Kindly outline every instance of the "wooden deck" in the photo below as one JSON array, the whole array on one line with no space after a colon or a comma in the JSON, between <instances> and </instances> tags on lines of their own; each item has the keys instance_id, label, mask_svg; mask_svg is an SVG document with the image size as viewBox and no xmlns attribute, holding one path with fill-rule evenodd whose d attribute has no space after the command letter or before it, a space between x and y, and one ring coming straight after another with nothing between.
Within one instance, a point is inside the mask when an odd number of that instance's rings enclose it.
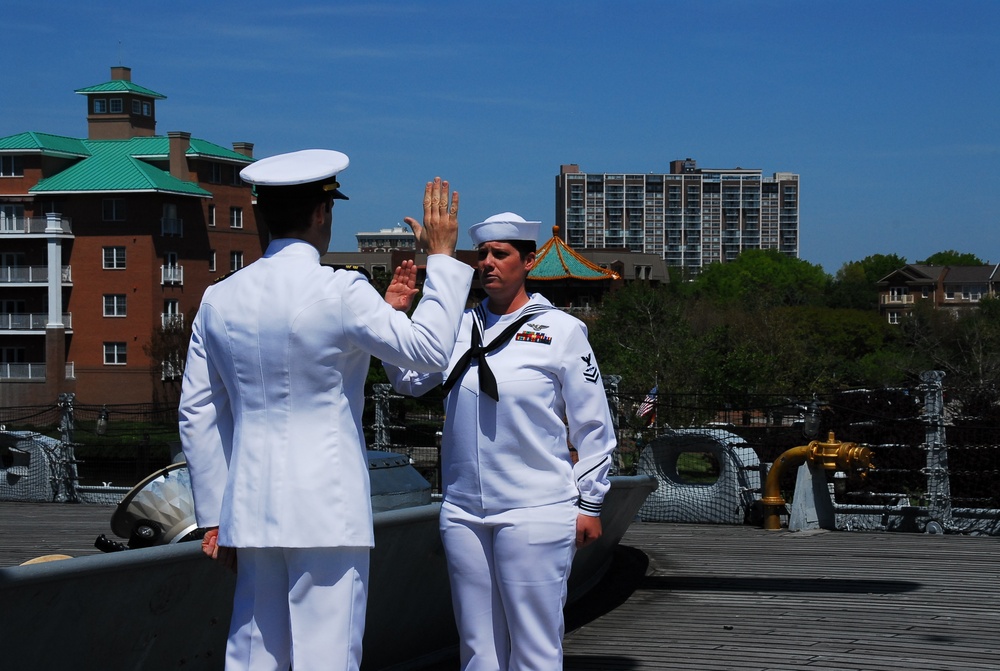
<instances>
[{"instance_id":1,"label":"wooden deck","mask_svg":"<svg viewBox=\"0 0 1000 671\"><path fill-rule=\"evenodd\" d=\"M624 671L657 670L696 671L890 670L963 671L1000 670L1000 537L832 532L767 532L753 527L635 523L628 532L605 579L583 601L568 608L565 671ZM82 505L0 503L0 566L11 566L40 555L61 553L75 556L97 553L92 543L99 533L109 534L112 508ZM452 671L458 667L451 661L427 669Z\"/></svg>"}]
</instances>

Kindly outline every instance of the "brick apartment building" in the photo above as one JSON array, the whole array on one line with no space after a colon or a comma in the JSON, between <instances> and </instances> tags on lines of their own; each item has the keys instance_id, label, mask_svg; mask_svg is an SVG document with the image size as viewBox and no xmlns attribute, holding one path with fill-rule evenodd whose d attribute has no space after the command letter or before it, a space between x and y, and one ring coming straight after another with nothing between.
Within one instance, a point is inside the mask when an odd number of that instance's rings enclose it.
<instances>
[{"instance_id":1,"label":"brick apartment building","mask_svg":"<svg viewBox=\"0 0 1000 671\"><path fill-rule=\"evenodd\" d=\"M251 188L240 180L238 172L252 161L252 143L236 142L229 149L178 131L156 136L156 105L166 97L133 83L128 67L112 67L110 81L75 91L85 97L88 133L85 139L28 131L0 138L0 402L7 406L53 403L62 392L73 392L82 404L117 404L175 400L182 366L178 353L205 288L218 278L261 257L261 242L253 215Z\"/></svg>"}]
</instances>

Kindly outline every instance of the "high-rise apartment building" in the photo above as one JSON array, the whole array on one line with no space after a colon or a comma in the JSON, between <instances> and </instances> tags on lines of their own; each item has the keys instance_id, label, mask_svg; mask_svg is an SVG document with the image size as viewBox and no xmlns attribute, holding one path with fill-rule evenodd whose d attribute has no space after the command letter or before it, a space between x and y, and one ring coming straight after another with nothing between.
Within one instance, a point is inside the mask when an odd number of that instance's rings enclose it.
<instances>
[{"instance_id":1,"label":"high-rise apartment building","mask_svg":"<svg viewBox=\"0 0 1000 671\"><path fill-rule=\"evenodd\" d=\"M156 136L156 107L165 96L133 83L128 67L112 67L110 81L75 91L86 98L87 138L76 138L31 131L0 138L0 402L7 406L52 403L60 393L75 393L80 403L109 404L171 400L179 386L186 330L208 284L261 256L261 242L253 216L251 188L239 178L239 171L253 161L251 143L237 142L229 149L179 131Z\"/></svg>"},{"instance_id":2,"label":"high-rise apartment building","mask_svg":"<svg viewBox=\"0 0 1000 671\"><path fill-rule=\"evenodd\" d=\"M556 221L569 245L577 249L627 248L631 251L658 254L671 266L697 272L707 264L734 260L742 251L750 249L774 249L794 257L799 255L799 175L782 171L766 178L759 169L698 169L695 159L672 160L668 174L584 173L577 164L562 165L556 184Z\"/></svg>"}]
</instances>

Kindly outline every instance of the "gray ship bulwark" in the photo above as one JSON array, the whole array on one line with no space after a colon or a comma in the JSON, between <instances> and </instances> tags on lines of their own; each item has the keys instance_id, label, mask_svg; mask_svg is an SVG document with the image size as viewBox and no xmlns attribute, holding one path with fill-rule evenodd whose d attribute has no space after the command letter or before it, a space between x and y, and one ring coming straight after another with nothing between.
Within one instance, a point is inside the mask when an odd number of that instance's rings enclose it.
<instances>
[{"instance_id":1,"label":"gray ship bulwark","mask_svg":"<svg viewBox=\"0 0 1000 671\"><path fill-rule=\"evenodd\" d=\"M0 568L0 667L20 671L96 668L105 671L222 670L235 576L202 555L199 542L177 542L151 547L24 566ZM439 503L430 502L429 486L420 478L414 480L411 466L396 455L375 452L375 463L370 458L376 544L372 554L369 601L362 668L366 671L414 669L453 653L457 642L444 555L438 532ZM612 554L648 494L657 486L649 476L613 477L602 515L604 534L597 543L577 553L570 581L570 601L578 599L597 583L611 562Z\"/></svg>"}]
</instances>

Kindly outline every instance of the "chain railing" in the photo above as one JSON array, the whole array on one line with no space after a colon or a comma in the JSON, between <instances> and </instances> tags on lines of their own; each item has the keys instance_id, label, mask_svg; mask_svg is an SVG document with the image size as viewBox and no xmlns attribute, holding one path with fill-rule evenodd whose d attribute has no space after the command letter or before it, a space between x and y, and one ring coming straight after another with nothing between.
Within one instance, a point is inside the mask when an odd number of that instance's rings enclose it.
<instances>
[{"instance_id":1,"label":"chain railing","mask_svg":"<svg viewBox=\"0 0 1000 671\"><path fill-rule=\"evenodd\" d=\"M738 450L743 468L759 469L762 480L768 466L787 450L810 442L803 432L807 411L814 402L819 410L819 435L869 446L876 466L864 479L835 476L831 496L847 527L1000 534L1000 400L982 392L948 388L942 374L930 372L913 386L845 391L827 394L715 396L629 389L618 376L605 375L605 386L618 438L615 473L637 473L641 455L666 434L717 434L726 451ZM0 445L0 500L84 500L95 498L110 503L148 474L169 464L179 453L176 406L147 404L113 405L82 405L63 397L50 406L0 408L3 441ZM395 395L388 384L375 384L366 399L363 423L369 448L404 453L432 484L438 483L444 399L438 389L418 399ZM721 475L710 455L679 466L685 478L689 468L694 482L706 482ZM795 487L794 469L782 475L781 489L789 500Z\"/></svg>"}]
</instances>

